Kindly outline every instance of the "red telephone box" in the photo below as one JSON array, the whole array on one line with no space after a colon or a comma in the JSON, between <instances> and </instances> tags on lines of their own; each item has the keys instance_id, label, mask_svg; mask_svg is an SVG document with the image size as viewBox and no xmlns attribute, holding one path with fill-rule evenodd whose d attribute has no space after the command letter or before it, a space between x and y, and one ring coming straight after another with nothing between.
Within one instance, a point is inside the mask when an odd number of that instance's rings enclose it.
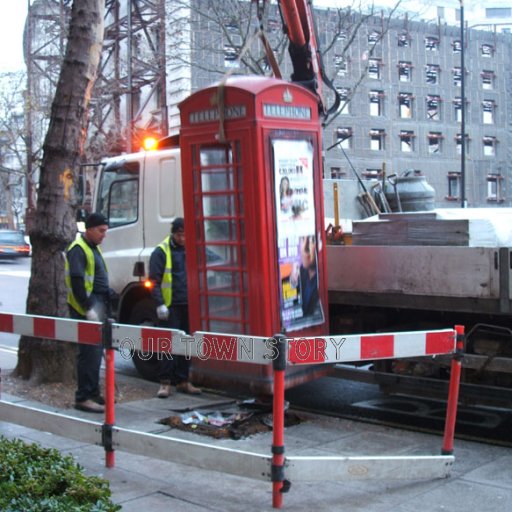
<instances>
[{"instance_id":1,"label":"red telephone box","mask_svg":"<svg viewBox=\"0 0 512 512\"><path fill-rule=\"evenodd\" d=\"M281 80L263 77L236 77L194 93L180 104L181 120L180 145L181 149L191 332L200 331L270 337L278 332L290 337L313 336L327 333L328 319L321 156L321 130L316 97L303 87ZM272 393L272 366L194 359L192 369L194 380L203 385L233 385L247 387L253 392ZM287 370L287 387L299 384L325 373L326 367L304 366Z\"/></svg>"}]
</instances>

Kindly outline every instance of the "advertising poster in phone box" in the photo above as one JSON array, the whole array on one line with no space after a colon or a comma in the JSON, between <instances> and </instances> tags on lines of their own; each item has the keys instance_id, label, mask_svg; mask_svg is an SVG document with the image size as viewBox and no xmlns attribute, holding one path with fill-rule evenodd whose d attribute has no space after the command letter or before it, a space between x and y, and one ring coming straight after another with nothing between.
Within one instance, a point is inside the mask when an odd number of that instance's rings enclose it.
<instances>
[{"instance_id":1,"label":"advertising poster in phone box","mask_svg":"<svg viewBox=\"0 0 512 512\"><path fill-rule=\"evenodd\" d=\"M317 240L315 229L315 215L313 169L313 157L314 151L312 143L306 140L274 140L273 145L278 251L280 286L280 296L281 318L284 330L288 332L323 323L324 319L322 305L319 299L318 283Z\"/></svg>"}]
</instances>

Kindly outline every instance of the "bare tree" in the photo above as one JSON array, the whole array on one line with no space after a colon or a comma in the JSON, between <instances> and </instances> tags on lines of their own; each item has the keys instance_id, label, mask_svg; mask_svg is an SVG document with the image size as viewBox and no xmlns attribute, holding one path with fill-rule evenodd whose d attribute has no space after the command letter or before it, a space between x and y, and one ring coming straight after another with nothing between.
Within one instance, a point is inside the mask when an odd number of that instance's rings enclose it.
<instances>
[{"instance_id":1,"label":"bare tree","mask_svg":"<svg viewBox=\"0 0 512 512\"><path fill-rule=\"evenodd\" d=\"M7 215L9 228L14 229L19 227L22 204L21 198L24 194L22 189L31 177L26 175L25 154L26 134L23 107L23 94L26 77L24 72L14 72L0 74L0 209L4 209Z\"/></svg>"},{"instance_id":2,"label":"bare tree","mask_svg":"<svg viewBox=\"0 0 512 512\"><path fill-rule=\"evenodd\" d=\"M27 313L51 316L67 316L66 291L64 280L64 249L76 236L76 200L74 187L78 174L78 168L87 132L88 110L91 93L96 77L102 47L105 0L73 0L66 52L52 106L49 128L44 142L37 205L37 215L30 233L33 249L32 268L27 305ZM74 359L75 347L69 344L24 337L20 339L18 362L14 374L35 382L70 382L74 380L75 370Z\"/></svg>"},{"instance_id":3,"label":"bare tree","mask_svg":"<svg viewBox=\"0 0 512 512\"><path fill-rule=\"evenodd\" d=\"M200 86L208 85L216 77L220 78L227 74L246 74L269 75L275 74L275 70L269 63L274 58L280 73L285 79L293 73L291 62L287 55L288 40L278 5L269 1L217 0L194 0L192 11L189 0L174 0L175 10L170 17L174 35L168 49L168 58L194 69L195 76L205 78L196 80ZM386 34L390 22L402 0L396 0L395 4L385 12L376 10L372 2L364 6L356 1L351 4L315 11L315 21L319 28L317 36L319 56L324 62L322 79L326 87L324 93L329 104L333 106L338 68L336 64L346 60L353 42L362 32L372 30L374 35L365 58L369 64L375 48ZM351 97L368 72L368 64L362 70L346 101L350 101ZM181 51L184 39L188 42L189 51Z\"/></svg>"},{"instance_id":4,"label":"bare tree","mask_svg":"<svg viewBox=\"0 0 512 512\"><path fill-rule=\"evenodd\" d=\"M269 44L278 64L282 63L286 55L287 39L283 33L281 21L277 6L267 2L232 0L174 0L172 13L166 13L170 21L171 32L177 37L172 38L167 48L168 58L194 69L197 75L204 75L208 82L225 74L227 68L236 73L264 75L272 72L261 36L268 38ZM187 41L190 51L182 52L183 39Z\"/></svg>"}]
</instances>

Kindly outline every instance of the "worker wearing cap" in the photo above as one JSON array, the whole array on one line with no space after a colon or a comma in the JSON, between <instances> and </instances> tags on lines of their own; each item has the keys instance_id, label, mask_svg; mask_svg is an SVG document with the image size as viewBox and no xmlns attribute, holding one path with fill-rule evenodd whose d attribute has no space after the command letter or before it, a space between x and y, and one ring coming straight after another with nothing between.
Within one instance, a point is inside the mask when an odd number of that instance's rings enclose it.
<instances>
[{"instance_id":1,"label":"worker wearing cap","mask_svg":"<svg viewBox=\"0 0 512 512\"><path fill-rule=\"evenodd\" d=\"M184 218L176 218L171 227L171 234L156 247L151 254L149 268L149 277L153 284L152 296L157 305L156 313L161 327L180 329L187 333L189 333L187 279L185 261L185 241ZM171 384L175 384L177 391L192 394L198 394L202 391L190 383L189 378L190 359L177 355L168 356L164 354L161 359L159 373L160 387L157 393L158 398L167 398L171 393Z\"/></svg>"},{"instance_id":2,"label":"worker wearing cap","mask_svg":"<svg viewBox=\"0 0 512 512\"><path fill-rule=\"evenodd\" d=\"M108 220L101 214L92 212L87 219L85 225L85 232L69 245L66 252L66 283L68 290L67 299L69 311L71 318L93 321L103 321L107 316L109 307L110 293L107 268L99 247L106 235L108 228ZM77 359L77 389L75 395L75 408L88 412L100 413L104 411L104 400L101 396L99 386L99 375L103 350L100 345L79 344Z\"/></svg>"}]
</instances>

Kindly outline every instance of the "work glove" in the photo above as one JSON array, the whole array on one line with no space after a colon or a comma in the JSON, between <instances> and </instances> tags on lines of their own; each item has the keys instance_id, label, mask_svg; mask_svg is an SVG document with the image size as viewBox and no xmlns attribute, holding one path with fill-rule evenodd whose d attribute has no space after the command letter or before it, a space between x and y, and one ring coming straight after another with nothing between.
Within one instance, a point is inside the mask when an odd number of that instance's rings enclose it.
<instances>
[{"instance_id":1,"label":"work glove","mask_svg":"<svg viewBox=\"0 0 512 512\"><path fill-rule=\"evenodd\" d=\"M166 305L161 305L156 308L156 310L157 316L159 320L167 320L169 315L169 311Z\"/></svg>"},{"instance_id":2,"label":"work glove","mask_svg":"<svg viewBox=\"0 0 512 512\"><path fill-rule=\"evenodd\" d=\"M99 317L97 312L92 308L88 310L87 310L85 315L87 320L92 321L98 322L99 321Z\"/></svg>"}]
</instances>

